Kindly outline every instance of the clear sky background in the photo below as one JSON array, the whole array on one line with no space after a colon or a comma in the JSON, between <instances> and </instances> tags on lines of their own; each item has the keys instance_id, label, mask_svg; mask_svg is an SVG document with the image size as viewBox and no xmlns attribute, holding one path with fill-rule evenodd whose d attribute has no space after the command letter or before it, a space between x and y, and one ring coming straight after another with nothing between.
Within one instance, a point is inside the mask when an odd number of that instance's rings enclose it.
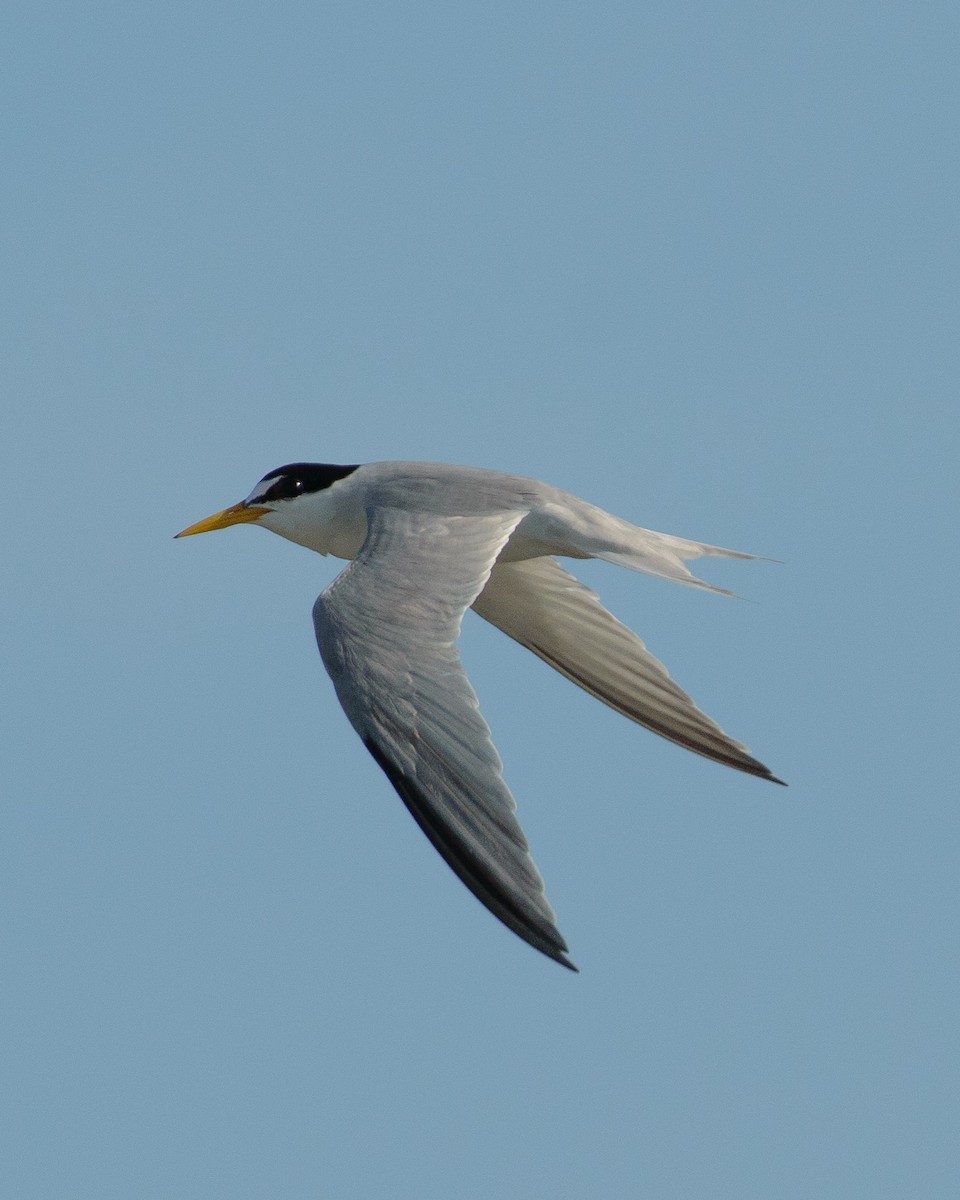
<instances>
[{"instance_id":1,"label":"clear sky background","mask_svg":"<svg viewBox=\"0 0 960 1200\"><path fill-rule=\"evenodd\" d=\"M369 3L10 3L0 17L3 565L0 808L0 1194L20 1200L373 1200L551 1200L589 1196L759 1200L943 1197L960 1194L958 1075L957 515L960 24L956 3ZM702 572L754 602L726 600L592 563L577 568L707 710L792 785L785 791L696 758L619 719L474 617L465 622L463 649L579 977L525 947L477 904L432 851L342 716L314 647L309 607L340 566L250 528L174 543L175 531L244 495L264 472L292 459L357 462L384 457L467 462L545 478L642 525L772 556L778 563L707 563Z\"/></svg>"}]
</instances>

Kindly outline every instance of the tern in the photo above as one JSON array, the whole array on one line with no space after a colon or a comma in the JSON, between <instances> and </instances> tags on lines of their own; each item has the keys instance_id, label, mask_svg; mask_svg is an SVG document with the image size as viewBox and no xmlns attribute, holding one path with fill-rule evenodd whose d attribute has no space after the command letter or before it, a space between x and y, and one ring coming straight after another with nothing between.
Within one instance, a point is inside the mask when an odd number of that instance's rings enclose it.
<instances>
[{"instance_id":1,"label":"tern","mask_svg":"<svg viewBox=\"0 0 960 1200\"><path fill-rule=\"evenodd\" d=\"M694 577L684 562L704 555L747 560L758 557L638 527L559 489L534 480L488 470L419 462L381 462L359 465L292 463L267 473L244 500L179 532L183 537L245 523L256 524L314 551L352 561L314 602L313 618L319 651L346 715L426 836L463 883L503 924L546 956L575 971L516 814L516 803L502 776L502 764L455 646L468 607L593 696L642 726L702 756L777 784L783 782L700 710L635 634L608 612L595 594L564 569L556 558L597 559L712 592L726 591Z\"/></svg>"}]
</instances>

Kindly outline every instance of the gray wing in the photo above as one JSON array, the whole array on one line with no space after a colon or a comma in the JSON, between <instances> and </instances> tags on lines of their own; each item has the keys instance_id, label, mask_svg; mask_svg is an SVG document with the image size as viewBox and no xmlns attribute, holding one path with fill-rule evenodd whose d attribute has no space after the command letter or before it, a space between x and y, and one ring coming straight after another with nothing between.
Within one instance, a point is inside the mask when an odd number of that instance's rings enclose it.
<instances>
[{"instance_id":1,"label":"gray wing","mask_svg":"<svg viewBox=\"0 0 960 1200\"><path fill-rule=\"evenodd\" d=\"M368 536L356 559L317 600L313 612L319 650L348 718L432 844L473 894L510 929L544 954L573 969L515 812L515 801L502 779L502 765L455 647L463 614L484 585L499 551L525 512L512 510L467 516L448 516L377 507L368 512Z\"/></svg>"},{"instance_id":2,"label":"gray wing","mask_svg":"<svg viewBox=\"0 0 960 1200\"><path fill-rule=\"evenodd\" d=\"M598 597L551 558L542 558L497 564L472 607L481 616L540 657L567 678L619 712L656 733L699 754L751 774L780 783L765 766L750 755L745 746L727 736L670 677L664 666L647 650L641 639L604 609Z\"/></svg>"}]
</instances>

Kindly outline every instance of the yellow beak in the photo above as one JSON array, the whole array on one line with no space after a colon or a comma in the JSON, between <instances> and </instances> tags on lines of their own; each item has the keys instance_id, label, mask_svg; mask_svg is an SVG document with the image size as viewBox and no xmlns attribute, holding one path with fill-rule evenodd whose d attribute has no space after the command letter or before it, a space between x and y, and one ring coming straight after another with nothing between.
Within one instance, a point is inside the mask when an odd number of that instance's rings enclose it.
<instances>
[{"instance_id":1,"label":"yellow beak","mask_svg":"<svg viewBox=\"0 0 960 1200\"><path fill-rule=\"evenodd\" d=\"M247 505L241 502L194 524L174 536L178 538L225 528L236 524L257 522L269 509L265 507L253 505Z\"/></svg>"}]
</instances>

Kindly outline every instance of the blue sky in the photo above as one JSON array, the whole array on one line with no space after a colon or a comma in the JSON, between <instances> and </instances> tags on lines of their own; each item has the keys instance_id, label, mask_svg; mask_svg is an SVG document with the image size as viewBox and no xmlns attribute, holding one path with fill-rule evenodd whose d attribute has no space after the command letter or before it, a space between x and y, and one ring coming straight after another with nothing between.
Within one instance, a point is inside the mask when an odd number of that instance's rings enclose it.
<instances>
[{"instance_id":1,"label":"blue sky","mask_svg":"<svg viewBox=\"0 0 960 1200\"><path fill-rule=\"evenodd\" d=\"M957 711L958 21L955 5L529 3L6 5L0 71L3 524L0 897L0 1190L5 1196L203 1200L634 1196L749 1199L950 1196L958 1183ZM383 458L457 460L545 478L642 525L782 559L782 563L709 563L703 573L752 601L729 601L591 563L576 567L713 717L792 785L783 791L693 757L614 716L478 620L465 621L463 650L579 977L541 958L489 917L437 859L347 725L314 649L309 607L339 566L250 528L174 543L175 531L246 494L262 473L288 460L363 461Z\"/></svg>"}]
</instances>

